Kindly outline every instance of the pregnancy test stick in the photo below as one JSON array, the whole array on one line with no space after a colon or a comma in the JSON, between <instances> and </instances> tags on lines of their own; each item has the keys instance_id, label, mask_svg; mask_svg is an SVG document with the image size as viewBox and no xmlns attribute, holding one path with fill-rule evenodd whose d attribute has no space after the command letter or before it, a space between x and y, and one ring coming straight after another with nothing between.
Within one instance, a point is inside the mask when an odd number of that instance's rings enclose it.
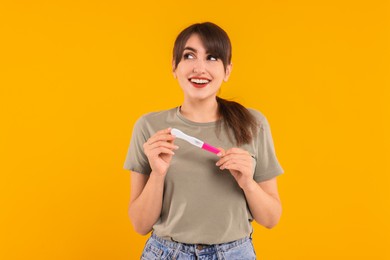
<instances>
[{"instance_id":1,"label":"pregnancy test stick","mask_svg":"<svg viewBox=\"0 0 390 260\"><path fill-rule=\"evenodd\" d=\"M200 140L196 138L183 133L183 132L175 128L172 128L171 130L171 134L190 143L191 144L208 151L213 153L217 154L221 151L220 150Z\"/></svg>"}]
</instances>

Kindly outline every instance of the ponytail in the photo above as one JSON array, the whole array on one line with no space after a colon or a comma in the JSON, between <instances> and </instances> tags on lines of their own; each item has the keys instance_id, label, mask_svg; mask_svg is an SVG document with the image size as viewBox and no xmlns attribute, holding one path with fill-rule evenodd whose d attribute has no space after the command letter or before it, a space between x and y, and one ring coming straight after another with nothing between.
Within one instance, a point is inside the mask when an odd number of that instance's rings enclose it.
<instances>
[{"instance_id":1,"label":"ponytail","mask_svg":"<svg viewBox=\"0 0 390 260\"><path fill-rule=\"evenodd\" d=\"M230 138L231 138L231 134L230 130L232 131L236 141L236 144L239 146L250 143L258 129L258 124L255 117L245 107L238 103L233 101L229 101L221 98L217 96L216 98L218 105L218 109L224 123L228 130L227 131Z\"/></svg>"}]
</instances>

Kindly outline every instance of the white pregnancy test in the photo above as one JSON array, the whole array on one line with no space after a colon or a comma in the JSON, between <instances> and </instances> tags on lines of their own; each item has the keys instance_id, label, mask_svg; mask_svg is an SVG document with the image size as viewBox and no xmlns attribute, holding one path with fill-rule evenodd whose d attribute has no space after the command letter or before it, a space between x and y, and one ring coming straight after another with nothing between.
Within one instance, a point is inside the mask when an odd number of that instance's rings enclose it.
<instances>
[{"instance_id":1,"label":"white pregnancy test","mask_svg":"<svg viewBox=\"0 0 390 260\"><path fill-rule=\"evenodd\" d=\"M171 130L171 134L190 143L191 144L198 147L211 152L217 154L221 151L220 150L194 137L190 136L175 128L172 128Z\"/></svg>"}]
</instances>

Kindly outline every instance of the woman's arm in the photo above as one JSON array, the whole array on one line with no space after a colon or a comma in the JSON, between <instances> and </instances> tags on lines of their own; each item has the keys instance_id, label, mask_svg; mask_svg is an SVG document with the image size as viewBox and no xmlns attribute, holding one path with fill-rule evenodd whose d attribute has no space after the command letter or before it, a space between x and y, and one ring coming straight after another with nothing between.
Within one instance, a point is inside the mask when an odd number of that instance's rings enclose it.
<instances>
[{"instance_id":1,"label":"woman's arm","mask_svg":"<svg viewBox=\"0 0 390 260\"><path fill-rule=\"evenodd\" d=\"M152 171L149 175L132 172L131 179L131 195L129 209L129 216L136 232L145 235L151 231L153 226L156 222L161 214L163 193L164 184L164 180L174 153L173 150L179 148L173 143L175 138L174 136L170 134L170 128L159 131L146 141L143 146L145 155L147 156Z\"/></svg>"},{"instance_id":2,"label":"woman's arm","mask_svg":"<svg viewBox=\"0 0 390 260\"><path fill-rule=\"evenodd\" d=\"M131 177L131 192L129 210L129 216L134 228L136 232L142 235L145 235L151 231L154 224L158 219L161 213L162 205L163 189L165 176L158 175L153 173L149 176L144 174L141 174L136 172L132 172Z\"/></svg>"},{"instance_id":3,"label":"woman's arm","mask_svg":"<svg viewBox=\"0 0 390 260\"><path fill-rule=\"evenodd\" d=\"M257 222L267 228L271 228L275 226L279 221L282 213L282 208L278 192L277 186L277 182L276 177L269 180L257 183L254 180L248 183L243 189L252 215Z\"/></svg>"},{"instance_id":4,"label":"woman's arm","mask_svg":"<svg viewBox=\"0 0 390 260\"><path fill-rule=\"evenodd\" d=\"M246 151L239 148L232 148L226 151L220 148L221 152L220 156L221 158L216 165L220 167L221 170L228 169L244 192L253 217L260 224L268 228L272 228L278 223L281 216L282 209L277 187L276 177L269 180L257 183L253 178L253 163L251 155Z\"/></svg>"}]
</instances>

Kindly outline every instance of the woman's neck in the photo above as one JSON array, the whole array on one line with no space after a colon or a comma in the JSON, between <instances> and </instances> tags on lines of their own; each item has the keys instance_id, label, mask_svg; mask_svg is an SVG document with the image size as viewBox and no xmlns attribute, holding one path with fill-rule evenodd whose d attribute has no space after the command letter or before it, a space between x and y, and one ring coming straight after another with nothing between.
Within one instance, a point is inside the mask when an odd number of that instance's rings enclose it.
<instances>
[{"instance_id":1,"label":"woman's neck","mask_svg":"<svg viewBox=\"0 0 390 260\"><path fill-rule=\"evenodd\" d=\"M218 104L215 98L214 100L192 102L187 100L184 101L180 109L181 114L188 119L194 122L202 123L213 122L217 121L219 119Z\"/></svg>"}]
</instances>

